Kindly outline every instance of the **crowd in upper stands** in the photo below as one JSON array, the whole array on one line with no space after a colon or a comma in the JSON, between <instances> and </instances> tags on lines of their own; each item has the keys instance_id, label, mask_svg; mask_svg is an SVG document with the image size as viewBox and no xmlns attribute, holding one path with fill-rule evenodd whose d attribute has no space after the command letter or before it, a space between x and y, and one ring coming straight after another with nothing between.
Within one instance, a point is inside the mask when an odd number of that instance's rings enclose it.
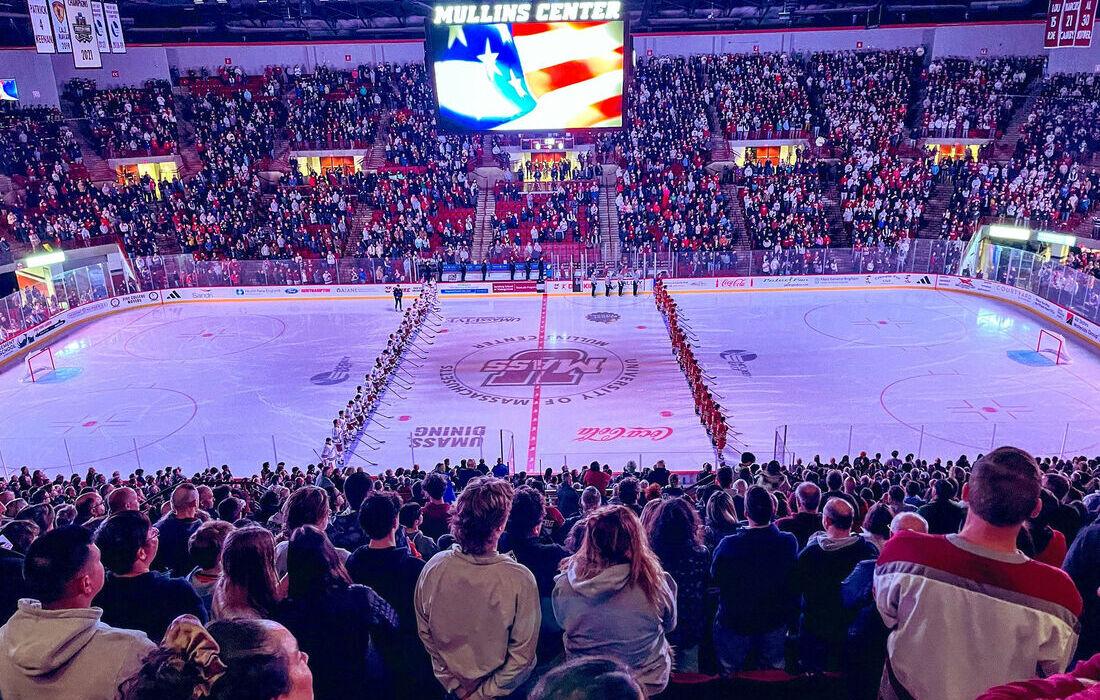
<instances>
[{"instance_id":1,"label":"crowd in upper stands","mask_svg":"<svg viewBox=\"0 0 1100 700\"><path fill-rule=\"evenodd\" d=\"M1079 691L1095 679L1087 664L1059 681L1029 679L1065 672L1072 659L1093 660L1100 649L1100 462L1082 457L1035 459L1017 448L1003 447L971 460L924 460L897 452L780 465L743 452L738 464L704 467L686 480L662 461L642 469L632 462L617 472L602 463L529 474L474 459L388 470L376 476L329 463L302 468L264 464L256 476L237 480L226 465L186 477L179 467L123 475L95 471L55 477L25 467L0 481L0 676L3 697L158 698L208 696L221 700L374 697L642 698L657 694L694 672L725 675L735 697L756 697L742 672L761 669L820 675L810 696L864 698L901 696L967 699L1066 697L1020 691L1026 681ZM589 675L569 675L604 663L631 692L611 695ZM566 695L546 693L564 675L571 684Z\"/></svg>"},{"instance_id":2,"label":"crowd in upper stands","mask_svg":"<svg viewBox=\"0 0 1100 700\"><path fill-rule=\"evenodd\" d=\"M118 158L140 156L161 156L178 152L178 127L170 83L162 80L148 80L143 87L121 87L99 90L94 79L75 79L66 84L63 97L73 102L78 116L84 121L82 125L90 136L93 146L105 156Z\"/></svg>"},{"instance_id":3,"label":"crowd in upper stands","mask_svg":"<svg viewBox=\"0 0 1100 700\"><path fill-rule=\"evenodd\" d=\"M544 167L537 179L565 183L565 194L542 195L518 208L499 196L498 211L479 228L474 170L487 148L502 159L501 140L442 134L436 125L430 82L422 65L360 65L352 70L274 66L252 76L234 65L176 75L180 96L166 82L102 89L86 78L68 82L64 97L96 149L114 155L178 151L177 103L200 162L186 162L177 182L138 177L103 194L91 191L75 135L57 111L0 111L0 171L17 176L21 189L0 206L0 252L118 234L136 256L180 250L208 258L364 256L384 265L410 254L439 264L534 259L601 248L599 196L575 192L569 181L598 179L601 161L619 166L614 195L621 249L706 253L750 247L781 250L835 247L880 248L917 236L965 239L990 219L1075 230L1092 214L1099 177L1090 161L1100 144L1100 82L1091 74L1049 76L1035 87L1044 64L1034 57L926 60L922 49L639 58L624 130L595 136L595 147L568 169ZM1002 131L1030 90L1038 93L1005 157L986 147L977 157L931 157L914 150L910 126L952 135ZM382 173L312 172L296 160L278 187L260 176L285 154L284 138L296 146L374 148ZM716 177L710 162L727 154L720 137L745 138L766 133L811 139L780 158L745 149L745 163ZM928 215L933 197L946 204L941 221ZM535 178L533 165L517 177Z\"/></svg>"},{"instance_id":4,"label":"crowd in upper stands","mask_svg":"<svg viewBox=\"0 0 1100 700\"><path fill-rule=\"evenodd\" d=\"M927 86L927 93L923 101L922 123L925 135L940 137L980 138L991 136L1005 128L1013 110L1021 104L1032 81L1042 74L1045 57L1014 56L972 60L952 57L933 59L922 79Z\"/></svg>"}]
</instances>

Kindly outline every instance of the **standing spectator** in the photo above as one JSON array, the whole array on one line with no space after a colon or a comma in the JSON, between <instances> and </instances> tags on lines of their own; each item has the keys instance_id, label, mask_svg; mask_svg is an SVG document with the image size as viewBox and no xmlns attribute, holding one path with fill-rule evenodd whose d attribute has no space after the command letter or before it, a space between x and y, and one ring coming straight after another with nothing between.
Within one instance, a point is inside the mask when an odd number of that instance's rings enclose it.
<instances>
[{"instance_id":1,"label":"standing spectator","mask_svg":"<svg viewBox=\"0 0 1100 700\"><path fill-rule=\"evenodd\" d=\"M275 548L275 564L277 574L281 577L286 575L286 554L290 533L304 525L312 525L322 531L326 531L331 513L328 494L323 488L316 486L305 486L293 492L286 502L285 509L285 519L279 542ZM346 549L336 548L341 561L346 561L350 553Z\"/></svg>"},{"instance_id":2,"label":"standing spectator","mask_svg":"<svg viewBox=\"0 0 1100 700\"><path fill-rule=\"evenodd\" d=\"M712 554L724 538L737 532L741 527L732 498L726 490L717 490L712 492L706 503L706 522L704 530L704 544Z\"/></svg>"},{"instance_id":3,"label":"standing spectator","mask_svg":"<svg viewBox=\"0 0 1100 700\"><path fill-rule=\"evenodd\" d=\"M847 633L848 621L840 596L840 586L860 561L876 557L877 551L874 545L851 531L854 524L855 512L845 499L833 498L826 503L823 516L824 531L813 536L798 557L795 573L796 587L802 597L800 628L800 656L802 667L809 671L838 670Z\"/></svg>"},{"instance_id":4,"label":"standing spectator","mask_svg":"<svg viewBox=\"0 0 1100 700\"><path fill-rule=\"evenodd\" d=\"M393 679L383 673L381 678L368 672L372 645L383 652L383 662L395 661L398 620L393 608L369 587L353 584L334 548L325 535L314 526L306 525L292 532L288 547L288 591L286 599L279 604L273 616L294 635L303 652L308 653L313 677L314 697L318 700L337 700L359 696L367 688L385 687Z\"/></svg>"},{"instance_id":5,"label":"standing spectator","mask_svg":"<svg viewBox=\"0 0 1100 700\"><path fill-rule=\"evenodd\" d=\"M399 522L404 531L406 539L415 549L423 560L427 561L439 551L439 547L436 541L426 535L420 530L422 523L422 508L418 503L408 502L401 506L399 513Z\"/></svg>"},{"instance_id":6,"label":"standing spectator","mask_svg":"<svg viewBox=\"0 0 1100 700\"><path fill-rule=\"evenodd\" d=\"M417 581L425 563L411 555L406 547L398 547L396 543L400 502L394 493L374 492L362 504L359 514L361 527L368 537L368 543L357 549L348 559L347 568L353 581L369 587L376 592L396 610L402 626L411 631L415 626L414 594Z\"/></svg>"},{"instance_id":7,"label":"standing spectator","mask_svg":"<svg viewBox=\"0 0 1100 700\"><path fill-rule=\"evenodd\" d=\"M163 573L150 570L150 565L157 553L159 534L145 515L137 511L127 511L112 516L96 531L95 542L101 553L101 560L107 572L104 586L92 603L103 610L102 620L111 626L143 631L152 639L161 639L172 620L181 615L192 615L205 622L207 613L198 595L184 578L171 578Z\"/></svg>"},{"instance_id":8,"label":"standing spectator","mask_svg":"<svg viewBox=\"0 0 1100 700\"><path fill-rule=\"evenodd\" d=\"M658 503L652 516L646 523L650 545L665 571L676 583L677 626L666 636L675 653L675 666L679 671L698 672L698 647L703 638L708 622L706 616L711 557L703 542L703 530L696 510L683 498L675 497L662 500Z\"/></svg>"},{"instance_id":9,"label":"standing spectator","mask_svg":"<svg viewBox=\"0 0 1100 700\"><path fill-rule=\"evenodd\" d=\"M423 489L428 499L428 503L424 507L422 513L423 521L420 529L429 537L437 541L441 536L449 531L450 507L443 499L448 484L444 476L436 471L424 478Z\"/></svg>"},{"instance_id":10,"label":"standing spectator","mask_svg":"<svg viewBox=\"0 0 1100 700\"><path fill-rule=\"evenodd\" d=\"M232 531L225 539L221 557L222 574L214 589L211 618L216 620L239 619L258 619L268 617L280 598L279 586L274 564L274 538L269 531L257 526L249 526Z\"/></svg>"},{"instance_id":11,"label":"standing spectator","mask_svg":"<svg viewBox=\"0 0 1100 700\"><path fill-rule=\"evenodd\" d=\"M558 530L560 541L570 552L575 552L583 538L584 525L582 520L601 506L602 500L600 492L594 487L588 486L582 490L580 498L580 512L571 518L567 519L563 525Z\"/></svg>"},{"instance_id":12,"label":"standing spectator","mask_svg":"<svg viewBox=\"0 0 1100 700\"><path fill-rule=\"evenodd\" d=\"M966 518L966 508L954 501L957 491L955 483L948 479L938 479L933 486L934 497L929 503L919 508L918 512L928 523L928 532L935 535L944 534L954 534L958 532Z\"/></svg>"},{"instance_id":13,"label":"standing spectator","mask_svg":"<svg viewBox=\"0 0 1100 700\"><path fill-rule=\"evenodd\" d=\"M556 624L551 603L551 597L562 560L569 556L569 551L557 543L541 541L541 531L546 512L544 497L535 488L522 487L516 490L505 536L511 552L518 562L530 570L535 579L539 594L542 619L537 657L544 662L552 661L562 651L561 628Z\"/></svg>"},{"instance_id":14,"label":"standing spectator","mask_svg":"<svg viewBox=\"0 0 1100 700\"><path fill-rule=\"evenodd\" d=\"M900 533L887 543L875 569L874 588L878 609L891 632L888 645L888 659L880 695L885 698L906 697L970 700L989 687L1034 676L1037 667L1042 674L1058 673L1067 667L1077 641L1076 624L1083 602L1066 573L1029 559L1017 550L1017 536L1025 520L1039 510L1040 473L1034 458L1018 448L1000 447L976 462L961 495L970 507L959 535L940 536ZM958 630L998 630L978 643Z\"/></svg>"},{"instance_id":15,"label":"standing spectator","mask_svg":"<svg viewBox=\"0 0 1100 700\"><path fill-rule=\"evenodd\" d=\"M92 601L102 588L105 576L98 549L92 542L91 533L79 526L71 526L45 533L32 543L27 553L25 576L31 598L20 601L18 610L0 630L0 695L7 700L112 700L117 697L119 684L139 670L143 657L156 647L143 632L114 628L100 621L101 611L91 606Z\"/></svg>"},{"instance_id":16,"label":"standing spectator","mask_svg":"<svg viewBox=\"0 0 1100 700\"><path fill-rule=\"evenodd\" d=\"M205 523L193 533L189 541L189 555L196 566L188 575L186 579L201 599L208 616L212 609L213 595L216 584L221 577L221 553L226 537L234 528L232 524L217 519Z\"/></svg>"},{"instance_id":17,"label":"standing spectator","mask_svg":"<svg viewBox=\"0 0 1100 700\"><path fill-rule=\"evenodd\" d=\"M638 517L625 506L607 506L596 511L587 518L585 532L577 553L565 561L563 575L558 577L553 596L554 614L563 629L566 652L571 659L583 656L607 656L621 661L628 666L648 695L658 694L667 686L672 666L672 652L665 635L677 627L676 583L663 569L648 545Z\"/></svg>"},{"instance_id":18,"label":"standing spectator","mask_svg":"<svg viewBox=\"0 0 1100 700\"><path fill-rule=\"evenodd\" d=\"M574 487L573 483L572 474L566 469L562 475L562 479L557 491L557 506L564 518L568 519L578 514L580 507L580 492Z\"/></svg>"},{"instance_id":19,"label":"standing spectator","mask_svg":"<svg viewBox=\"0 0 1100 700\"><path fill-rule=\"evenodd\" d=\"M359 509L366 496L371 490L373 483L370 476L362 472L355 472L345 479L343 490L347 506L346 510L331 517L326 532L333 546L350 552L367 543L368 539L359 524Z\"/></svg>"},{"instance_id":20,"label":"standing spectator","mask_svg":"<svg viewBox=\"0 0 1100 700\"><path fill-rule=\"evenodd\" d=\"M802 482L795 488L796 513L777 520L776 525L779 530L793 534L798 542L799 551L804 548L813 534L823 530L823 522L819 510L821 499L821 492L819 487L811 482Z\"/></svg>"},{"instance_id":21,"label":"standing spectator","mask_svg":"<svg viewBox=\"0 0 1100 700\"><path fill-rule=\"evenodd\" d=\"M609 471L602 471L598 461L593 461L583 475L582 480L585 486L591 486L596 488L602 496L606 495L606 492L612 480L612 476Z\"/></svg>"},{"instance_id":22,"label":"standing spectator","mask_svg":"<svg viewBox=\"0 0 1100 700\"><path fill-rule=\"evenodd\" d=\"M1080 531L1068 550L1063 567L1065 571L1073 580L1083 601L1083 611L1080 617L1081 626L1080 639L1074 659L1087 659L1100 651L1100 581L1100 521L1084 528Z\"/></svg>"},{"instance_id":23,"label":"standing spectator","mask_svg":"<svg viewBox=\"0 0 1100 700\"><path fill-rule=\"evenodd\" d=\"M38 536L38 526L28 521L11 521L0 529L0 537L13 545L9 547L0 545L0 620L6 621L17 609L19 599L29 596L23 574L25 558L24 554L26 547L18 547L13 543L25 539L28 545Z\"/></svg>"},{"instance_id":24,"label":"standing spectator","mask_svg":"<svg viewBox=\"0 0 1100 700\"><path fill-rule=\"evenodd\" d=\"M458 497L451 525L456 544L427 563L416 586L415 605L420 638L432 659L436 677L449 693L475 700L505 696L519 690L535 666L540 617L537 585L531 572L508 556L497 553L497 544L506 526L514 493L508 482L486 477L473 479Z\"/></svg>"},{"instance_id":25,"label":"standing spectator","mask_svg":"<svg viewBox=\"0 0 1100 700\"><path fill-rule=\"evenodd\" d=\"M176 487L171 496L171 511L154 525L159 533L160 543L156 558L152 563L152 569L166 571L173 577L185 577L191 570L193 565L188 555L188 544L190 536L201 524L201 520L197 517L199 501L197 488L189 483L183 483Z\"/></svg>"},{"instance_id":26,"label":"standing spectator","mask_svg":"<svg viewBox=\"0 0 1100 700\"><path fill-rule=\"evenodd\" d=\"M749 526L723 539L714 554L712 576L719 590L719 606L714 625L714 642L719 663L724 673L731 674L750 667L782 668L784 664L784 646L788 624L793 621L798 601L793 589L793 578L798 552L795 536L779 530L773 522L775 511L775 499L764 487L751 487L746 495L746 514Z\"/></svg>"}]
</instances>

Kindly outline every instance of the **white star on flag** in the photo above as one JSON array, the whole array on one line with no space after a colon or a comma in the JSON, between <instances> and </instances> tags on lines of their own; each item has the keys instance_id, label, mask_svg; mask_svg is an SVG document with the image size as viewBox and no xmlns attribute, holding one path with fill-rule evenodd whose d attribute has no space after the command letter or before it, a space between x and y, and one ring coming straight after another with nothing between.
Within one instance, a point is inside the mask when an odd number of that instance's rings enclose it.
<instances>
[{"instance_id":1,"label":"white star on flag","mask_svg":"<svg viewBox=\"0 0 1100 700\"><path fill-rule=\"evenodd\" d=\"M485 66L486 70L490 77L501 73L496 63L499 54L491 51L490 43L487 38L485 46L485 52L477 57Z\"/></svg>"},{"instance_id":2,"label":"white star on flag","mask_svg":"<svg viewBox=\"0 0 1100 700\"><path fill-rule=\"evenodd\" d=\"M454 44L456 40L464 46L468 46L463 27L460 25L449 27L448 43L447 48L450 49Z\"/></svg>"},{"instance_id":3,"label":"white star on flag","mask_svg":"<svg viewBox=\"0 0 1100 700\"><path fill-rule=\"evenodd\" d=\"M510 70L511 79L508 82L513 88L519 97L526 97L527 93L523 88L522 79Z\"/></svg>"}]
</instances>

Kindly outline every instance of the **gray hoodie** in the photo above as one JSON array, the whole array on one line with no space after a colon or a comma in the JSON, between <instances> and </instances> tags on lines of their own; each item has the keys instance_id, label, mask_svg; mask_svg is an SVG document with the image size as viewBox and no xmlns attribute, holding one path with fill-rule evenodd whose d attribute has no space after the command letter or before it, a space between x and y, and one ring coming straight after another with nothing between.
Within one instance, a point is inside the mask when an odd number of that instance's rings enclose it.
<instances>
[{"instance_id":1,"label":"gray hoodie","mask_svg":"<svg viewBox=\"0 0 1100 700\"><path fill-rule=\"evenodd\" d=\"M142 659L156 647L143 632L113 628L99 621L103 610L97 608L44 611L37 600L22 599L16 612L0 630L0 697L6 700L114 700L118 695L118 685L140 669Z\"/></svg>"},{"instance_id":2,"label":"gray hoodie","mask_svg":"<svg viewBox=\"0 0 1100 700\"><path fill-rule=\"evenodd\" d=\"M555 617L564 630L565 649L570 658L585 656L606 656L617 659L629 667L648 695L659 693L667 686L672 665L672 654L665 635L676 627L676 583L666 572L656 611L639 586L629 586L630 564L621 564L609 567L591 579L579 580L572 566L557 577L552 597Z\"/></svg>"}]
</instances>

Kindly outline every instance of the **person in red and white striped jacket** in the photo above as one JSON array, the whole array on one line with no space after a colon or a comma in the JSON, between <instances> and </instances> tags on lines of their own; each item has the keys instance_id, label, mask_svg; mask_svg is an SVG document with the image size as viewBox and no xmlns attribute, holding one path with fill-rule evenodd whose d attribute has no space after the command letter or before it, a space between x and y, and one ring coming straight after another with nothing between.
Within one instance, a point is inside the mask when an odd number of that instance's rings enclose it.
<instances>
[{"instance_id":1,"label":"person in red and white striped jacket","mask_svg":"<svg viewBox=\"0 0 1100 700\"><path fill-rule=\"evenodd\" d=\"M1024 521L1038 512L1041 473L1033 456L1015 447L1000 447L978 461L962 493L970 508L960 534L943 536L901 533L887 542L875 567L874 588L877 607L891 632L880 694L884 700L972 700L988 688L1015 680L1064 671L1077 644L1082 600L1071 579L1063 571L1029 559L1016 549L1016 537Z\"/></svg>"}]
</instances>

